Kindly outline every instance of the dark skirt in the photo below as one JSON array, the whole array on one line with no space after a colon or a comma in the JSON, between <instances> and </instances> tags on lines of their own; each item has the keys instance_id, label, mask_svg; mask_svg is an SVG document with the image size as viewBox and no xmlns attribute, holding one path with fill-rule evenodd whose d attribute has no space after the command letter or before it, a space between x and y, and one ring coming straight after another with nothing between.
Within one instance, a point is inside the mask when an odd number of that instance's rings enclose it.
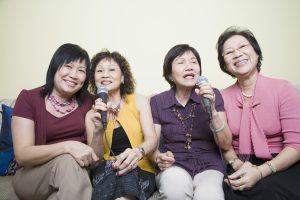
<instances>
[{"instance_id":1,"label":"dark skirt","mask_svg":"<svg viewBox=\"0 0 300 200\"><path fill-rule=\"evenodd\" d=\"M226 200L269 200L267 199L274 200L300 200L300 161L299 161L286 170L278 172L272 175L267 176L258 182L251 189L242 191L236 191L232 190L225 182L223 186L224 191ZM250 162L257 165L263 164L265 161L257 159L250 158Z\"/></svg>"},{"instance_id":2,"label":"dark skirt","mask_svg":"<svg viewBox=\"0 0 300 200\"><path fill-rule=\"evenodd\" d=\"M103 161L102 163L91 171L91 175L92 183L93 187L92 200L110 200L115 199L121 197L133 197L140 200L146 200L152 195L155 190L155 174L142 170L138 167L126 174L121 176L116 176L116 171L112 167L112 163L115 161Z\"/></svg>"}]
</instances>

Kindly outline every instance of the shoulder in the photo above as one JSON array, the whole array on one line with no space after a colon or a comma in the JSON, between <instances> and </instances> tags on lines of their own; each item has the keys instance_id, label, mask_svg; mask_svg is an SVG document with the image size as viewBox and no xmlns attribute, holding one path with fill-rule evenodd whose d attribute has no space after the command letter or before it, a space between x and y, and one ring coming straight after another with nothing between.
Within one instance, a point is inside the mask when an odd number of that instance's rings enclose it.
<instances>
[{"instance_id":1,"label":"shoulder","mask_svg":"<svg viewBox=\"0 0 300 200\"><path fill-rule=\"evenodd\" d=\"M138 109L138 110L142 110L144 107L149 105L149 98L146 96L141 94L135 93L134 96L135 102Z\"/></svg>"},{"instance_id":2,"label":"shoulder","mask_svg":"<svg viewBox=\"0 0 300 200\"><path fill-rule=\"evenodd\" d=\"M18 96L17 101L17 102L22 101L28 101L34 103L36 103L37 99L39 99L43 98L41 94L42 88L43 87L37 87L39 88L35 88L30 90L23 89Z\"/></svg>"},{"instance_id":3,"label":"shoulder","mask_svg":"<svg viewBox=\"0 0 300 200\"><path fill-rule=\"evenodd\" d=\"M280 95L281 93L292 92L296 92L296 87L291 84L288 80L279 79L275 78L272 78L260 75L260 87L264 87L264 89L269 90L275 91Z\"/></svg>"},{"instance_id":4,"label":"shoulder","mask_svg":"<svg viewBox=\"0 0 300 200\"><path fill-rule=\"evenodd\" d=\"M169 91L164 91L160 93L153 95L150 97L150 100L157 100L155 101L159 100L162 100L167 98L171 96L172 94L171 90L167 90Z\"/></svg>"}]
</instances>

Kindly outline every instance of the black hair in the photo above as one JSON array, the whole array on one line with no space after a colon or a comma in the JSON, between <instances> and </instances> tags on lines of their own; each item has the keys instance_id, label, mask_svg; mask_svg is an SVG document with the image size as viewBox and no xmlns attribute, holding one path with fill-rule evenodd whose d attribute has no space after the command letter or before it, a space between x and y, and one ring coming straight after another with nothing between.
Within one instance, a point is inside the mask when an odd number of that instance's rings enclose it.
<instances>
[{"instance_id":1,"label":"black hair","mask_svg":"<svg viewBox=\"0 0 300 200\"><path fill-rule=\"evenodd\" d=\"M163 70L163 76L168 83L169 83L171 87L175 87L175 83L171 80L170 81L170 76L172 73L172 64L176 57L183 55L186 52L191 51L195 56L199 64L200 68L200 76L202 72L201 67L201 61L200 56L196 49L192 47L187 44L180 44L171 48L166 55L164 59Z\"/></svg>"},{"instance_id":2,"label":"black hair","mask_svg":"<svg viewBox=\"0 0 300 200\"><path fill-rule=\"evenodd\" d=\"M260 47L253 33L249 30L234 26L232 26L228 28L219 36L218 41L216 47L218 53L218 57L219 65L222 71L232 76L232 77L236 77L228 71L226 66L225 63L223 55L223 47L225 42L231 37L235 35L240 35L244 37L248 40L250 44L254 49L254 50L258 56L257 71L260 72L261 68L261 63L263 59L262 52Z\"/></svg>"},{"instance_id":3,"label":"black hair","mask_svg":"<svg viewBox=\"0 0 300 200\"><path fill-rule=\"evenodd\" d=\"M86 50L75 44L73 44L67 43L62 45L57 49L52 58L49 65L46 77L46 83L43 88L41 93L43 97L44 96L50 95L52 93L54 86L54 79L55 75L60 68L65 64L75 61L81 61L79 62L85 61L86 67L86 78L84 83L82 87L75 95L75 98L80 106L83 102L85 97L88 92L87 90L89 82L90 74L90 59L88 54Z\"/></svg>"}]
</instances>

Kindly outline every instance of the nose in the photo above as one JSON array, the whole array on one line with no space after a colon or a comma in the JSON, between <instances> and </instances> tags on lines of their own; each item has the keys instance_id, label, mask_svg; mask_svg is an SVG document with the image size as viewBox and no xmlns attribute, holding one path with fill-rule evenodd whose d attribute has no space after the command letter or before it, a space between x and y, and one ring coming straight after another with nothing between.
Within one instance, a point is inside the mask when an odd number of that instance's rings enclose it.
<instances>
[{"instance_id":1,"label":"nose","mask_svg":"<svg viewBox=\"0 0 300 200\"><path fill-rule=\"evenodd\" d=\"M69 75L71 76L69 77L75 78L73 79L77 78L77 74L78 70L76 68L72 68L72 70L71 70Z\"/></svg>"},{"instance_id":2,"label":"nose","mask_svg":"<svg viewBox=\"0 0 300 200\"><path fill-rule=\"evenodd\" d=\"M233 57L236 58L240 57L242 54L242 52L240 50L236 49L235 49L233 53Z\"/></svg>"},{"instance_id":3,"label":"nose","mask_svg":"<svg viewBox=\"0 0 300 200\"><path fill-rule=\"evenodd\" d=\"M102 77L108 77L109 75L109 71L107 70L103 70Z\"/></svg>"},{"instance_id":4,"label":"nose","mask_svg":"<svg viewBox=\"0 0 300 200\"><path fill-rule=\"evenodd\" d=\"M193 69L193 67L192 63L187 62L185 70L189 71Z\"/></svg>"}]
</instances>

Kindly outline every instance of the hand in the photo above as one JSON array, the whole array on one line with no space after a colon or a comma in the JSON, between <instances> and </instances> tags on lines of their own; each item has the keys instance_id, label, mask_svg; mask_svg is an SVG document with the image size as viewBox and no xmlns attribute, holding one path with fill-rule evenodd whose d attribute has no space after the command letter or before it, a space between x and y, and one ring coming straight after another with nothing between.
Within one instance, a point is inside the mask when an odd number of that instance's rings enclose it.
<instances>
[{"instance_id":1,"label":"hand","mask_svg":"<svg viewBox=\"0 0 300 200\"><path fill-rule=\"evenodd\" d=\"M117 156L117 159L115 163L112 164L113 168L118 170L117 175L121 176L129 172L138 166L138 162L142 156L136 148L132 149L128 148L126 150Z\"/></svg>"},{"instance_id":2,"label":"hand","mask_svg":"<svg viewBox=\"0 0 300 200\"><path fill-rule=\"evenodd\" d=\"M110 105L110 103L105 104L102 100L103 99L99 98L95 100L95 104L92 107L92 111L93 111L91 115L91 121L94 123L95 129L94 133L95 132L99 132L101 131L98 131L103 129L101 121L101 116L100 111L107 111Z\"/></svg>"},{"instance_id":3,"label":"hand","mask_svg":"<svg viewBox=\"0 0 300 200\"><path fill-rule=\"evenodd\" d=\"M156 158L155 161L160 169L162 171L163 171L172 166L175 161L175 159L173 153L170 151L165 152L167 153L159 153Z\"/></svg>"},{"instance_id":4,"label":"hand","mask_svg":"<svg viewBox=\"0 0 300 200\"><path fill-rule=\"evenodd\" d=\"M87 167L93 165L97 162L99 161L99 159L92 148L89 146L81 142L75 141L67 141L66 144L67 152L70 153L81 167Z\"/></svg>"},{"instance_id":5,"label":"hand","mask_svg":"<svg viewBox=\"0 0 300 200\"><path fill-rule=\"evenodd\" d=\"M213 89L210 83L204 83L200 85L202 86L198 88L197 86L195 89L195 91L198 96L202 98L203 97L208 98L210 101L212 106L211 107L212 111L216 110L215 109L215 94Z\"/></svg>"},{"instance_id":6,"label":"hand","mask_svg":"<svg viewBox=\"0 0 300 200\"><path fill-rule=\"evenodd\" d=\"M251 163L247 161L235 172L227 177L229 178L224 180L229 186L229 180L232 187L232 189L237 190L243 191L245 189L249 189L253 187L261 178L261 175L258 169L251 164Z\"/></svg>"}]
</instances>

